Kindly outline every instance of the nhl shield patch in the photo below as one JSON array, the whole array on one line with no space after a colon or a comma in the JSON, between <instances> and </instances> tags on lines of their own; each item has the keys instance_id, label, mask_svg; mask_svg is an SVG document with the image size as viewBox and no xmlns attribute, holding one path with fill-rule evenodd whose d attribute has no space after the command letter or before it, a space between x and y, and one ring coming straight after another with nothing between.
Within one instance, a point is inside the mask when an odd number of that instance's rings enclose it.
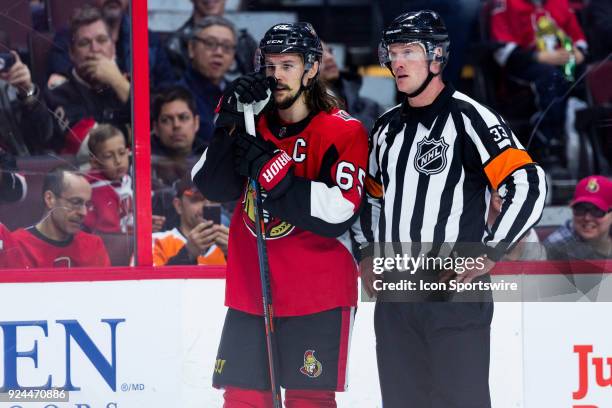
<instances>
[{"instance_id":1,"label":"nhl shield patch","mask_svg":"<svg viewBox=\"0 0 612 408\"><path fill-rule=\"evenodd\" d=\"M417 143L417 149L414 164L416 170L421 173L427 175L432 175L441 173L446 168L447 162L446 153L449 146L443 139L435 140L424 138L421 142Z\"/></svg>"}]
</instances>

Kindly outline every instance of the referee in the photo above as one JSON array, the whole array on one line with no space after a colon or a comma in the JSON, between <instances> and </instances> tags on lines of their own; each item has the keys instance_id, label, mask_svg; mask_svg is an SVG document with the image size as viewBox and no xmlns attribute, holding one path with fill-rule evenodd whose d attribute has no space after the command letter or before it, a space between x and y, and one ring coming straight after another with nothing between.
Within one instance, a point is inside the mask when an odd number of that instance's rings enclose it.
<instances>
[{"instance_id":1,"label":"referee","mask_svg":"<svg viewBox=\"0 0 612 408\"><path fill-rule=\"evenodd\" d=\"M545 173L532 160L500 115L459 92L443 81L440 74L448 61L450 40L444 23L437 13L425 10L405 13L396 18L384 32L379 49L380 62L392 71L399 91L406 94L404 101L381 116L373 128L366 185L368 202L355 229L357 239L363 246L369 242L454 243L479 243L480 255L485 256L484 268L469 270L456 276L458 282L487 279L488 270L540 219L546 195ZM489 376L490 332L493 309L492 302L457 303L445 302L400 303L382 302L379 298L375 312L375 328L377 343L377 359L384 408L490 408ZM490 195L496 189L504 200L500 216L489 231L486 224ZM371 267L361 271L364 288L371 295L375 294Z\"/></svg>"}]
</instances>

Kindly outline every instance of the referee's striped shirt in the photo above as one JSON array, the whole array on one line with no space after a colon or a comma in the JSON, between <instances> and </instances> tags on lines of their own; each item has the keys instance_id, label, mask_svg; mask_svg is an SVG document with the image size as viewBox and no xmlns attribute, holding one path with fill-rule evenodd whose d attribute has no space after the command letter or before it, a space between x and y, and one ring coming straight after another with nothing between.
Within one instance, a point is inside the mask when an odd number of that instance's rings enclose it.
<instances>
[{"instance_id":1,"label":"referee's striped shirt","mask_svg":"<svg viewBox=\"0 0 612 408\"><path fill-rule=\"evenodd\" d=\"M378 119L372 131L366 187L368 200L360 219L353 229L357 240L361 245L370 242L481 242L487 245L486 252L494 259L498 259L518 241L541 217L546 195L545 173L533 161L500 115L447 85L431 105L419 108L410 107L406 102L389 110ZM487 231L486 222L492 188L504 199L501 213L491 229Z\"/></svg>"}]
</instances>

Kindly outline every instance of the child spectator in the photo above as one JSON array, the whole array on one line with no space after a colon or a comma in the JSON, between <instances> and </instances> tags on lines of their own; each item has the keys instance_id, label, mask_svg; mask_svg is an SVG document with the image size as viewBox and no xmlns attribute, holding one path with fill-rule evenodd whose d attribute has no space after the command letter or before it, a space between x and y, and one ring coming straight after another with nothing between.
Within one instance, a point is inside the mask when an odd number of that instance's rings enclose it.
<instances>
[{"instance_id":1,"label":"child spectator","mask_svg":"<svg viewBox=\"0 0 612 408\"><path fill-rule=\"evenodd\" d=\"M112 233L126 233L132 230L134 223L132 178L129 174L129 159L130 151L126 144L125 136L120 130L111 125L103 124L96 127L91 131L88 140L88 145L90 153L90 163L93 170L86 176L92 187L92 209L85 218L84 223L85 227L93 232Z\"/></svg>"}]
</instances>

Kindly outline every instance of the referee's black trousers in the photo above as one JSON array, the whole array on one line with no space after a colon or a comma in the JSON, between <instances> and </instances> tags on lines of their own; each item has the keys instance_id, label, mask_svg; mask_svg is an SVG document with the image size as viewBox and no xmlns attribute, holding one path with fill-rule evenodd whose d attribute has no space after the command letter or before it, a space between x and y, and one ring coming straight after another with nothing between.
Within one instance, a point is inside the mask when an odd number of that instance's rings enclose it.
<instances>
[{"instance_id":1,"label":"referee's black trousers","mask_svg":"<svg viewBox=\"0 0 612 408\"><path fill-rule=\"evenodd\" d=\"M493 312L493 302L469 303L454 302L406 303L377 302L375 312L376 351L383 404L383 408L490 408L489 379L490 328Z\"/></svg>"}]
</instances>

